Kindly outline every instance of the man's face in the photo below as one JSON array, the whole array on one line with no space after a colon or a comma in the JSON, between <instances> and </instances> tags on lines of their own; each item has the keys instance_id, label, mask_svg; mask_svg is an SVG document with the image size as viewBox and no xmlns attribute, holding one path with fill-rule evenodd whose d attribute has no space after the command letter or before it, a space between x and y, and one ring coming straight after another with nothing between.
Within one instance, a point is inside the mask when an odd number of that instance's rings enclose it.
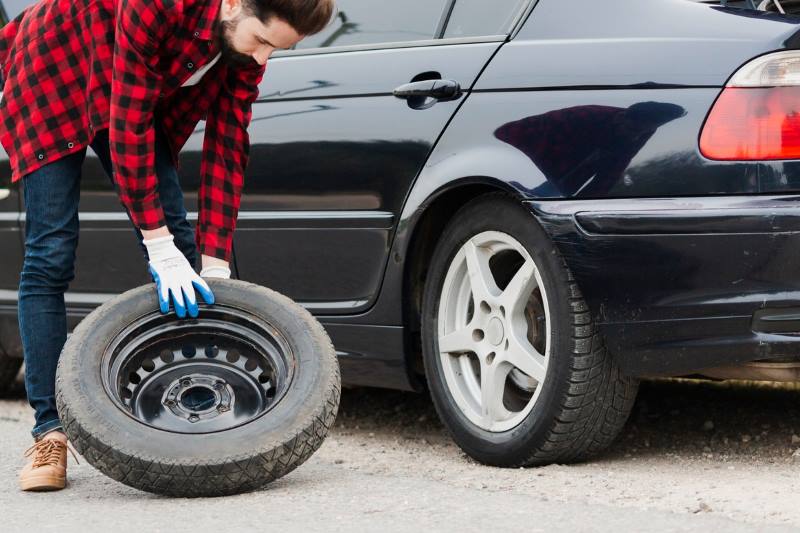
<instances>
[{"instance_id":1,"label":"man's face","mask_svg":"<svg viewBox=\"0 0 800 533\"><path fill-rule=\"evenodd\" d=\"M220 12L220 18L221 24L218 25L217 37L223 60L234 66L246 66L257 63L263 66L274 50L287 49L292 47L304 37L296 32L285 20L272 16L266 23L246 12L242 8L241 0L222 0L222 8Z\"/></svg>"}]
</instances>

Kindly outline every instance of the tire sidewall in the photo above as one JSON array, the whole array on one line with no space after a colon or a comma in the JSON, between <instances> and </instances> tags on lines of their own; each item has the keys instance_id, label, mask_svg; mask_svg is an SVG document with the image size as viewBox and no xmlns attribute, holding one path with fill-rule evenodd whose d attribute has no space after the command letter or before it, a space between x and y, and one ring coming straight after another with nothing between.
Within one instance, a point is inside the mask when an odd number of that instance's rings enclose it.
<instances>
[{"instance_id":1,"label":"tire sidewall","mask_svg":"<svg viewBox=\"0 0 800 533\"><path fill-rule=\"evenodd\" d=\"M572 349L572 317L568 303L570 298L565 272L554 247L533 216L517 201L503 194L474 200L459 210L445 230L433 255L424 294L422 334L425 369L431 395L437 410L448 429L462 448L470 455L486 458L496 464L515 464L528 458L531 449L543 444L560 408L561 401L567 389ZM491 432L478 427L463 414L448 389L438 351L438 313L441 294L446 274L455 256L466 241L483 231L498 231L510 235L525 247L539 270L547 295L551 332L548 340L550 349L548 365L542 390L531 411L520 424L504 432Z\"/></svg>"}]
</instances>

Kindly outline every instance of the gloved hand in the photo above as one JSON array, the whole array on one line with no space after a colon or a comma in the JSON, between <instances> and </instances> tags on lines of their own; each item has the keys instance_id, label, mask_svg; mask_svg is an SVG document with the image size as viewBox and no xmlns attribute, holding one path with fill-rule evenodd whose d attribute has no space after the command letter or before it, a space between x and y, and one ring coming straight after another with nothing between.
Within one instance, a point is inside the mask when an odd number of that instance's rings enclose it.
<instances>
[{"instance_id":1,"label":"gloved hand","mask_svg":"<svg viewBox=\"0 0 800 533\"><path fill-rule=\"evenodd\" d=\"M174 244L174 235L150 239L143 239L143 243L147 248L149 259L149 270L157 286L160 309L162 313L168 313L170 306L170 293L174 303L175 310L179 318L184 318L188 309L189 315L196 318L199 313L195 292L196 288L207 304L213 304L215 300L212 292L205 280L195 272L184 255Z\"/></svg>"}]
</instances>

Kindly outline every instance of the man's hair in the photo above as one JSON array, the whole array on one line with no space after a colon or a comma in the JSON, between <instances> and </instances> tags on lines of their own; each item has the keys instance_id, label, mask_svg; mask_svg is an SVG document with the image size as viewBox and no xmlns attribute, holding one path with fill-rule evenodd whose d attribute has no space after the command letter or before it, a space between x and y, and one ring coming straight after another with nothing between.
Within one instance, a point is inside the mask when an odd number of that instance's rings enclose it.
<instances>
[{"instance_id":1,"label":"man's hair","mask_svg":"<svg viewBox=\"0 0 800 533\"><path fill-rule=\"evenodd\" d=\"M330 23L336 10L335 0L243 0L242 4L245 11L265 22L272 16L276 16L284 20L290 25L301 35L312 35L321 31Z\"/></svg>"}]
</instances>

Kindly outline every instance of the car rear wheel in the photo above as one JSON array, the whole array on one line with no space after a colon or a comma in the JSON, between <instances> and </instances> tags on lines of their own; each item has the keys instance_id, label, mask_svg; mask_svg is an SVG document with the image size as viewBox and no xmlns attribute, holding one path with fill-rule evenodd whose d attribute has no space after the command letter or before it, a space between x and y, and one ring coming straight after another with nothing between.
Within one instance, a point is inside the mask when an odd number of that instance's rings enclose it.
<instances>
[{"instance_id":1,"label":"car rear wheel","mask_svg":"<svg viewBox=\"0 0 800 533\"><path fill-rule=\"evenodd\" d=\"M321 445L335 418L340 396L339 367L331 341L318 321L292 300L262 286L235 280L207 279L217 301L210 306L201 303L199 317L178 319L174 312L161 314L153 284L129 290L92 311L75 329L62 350L57 374L56 397L60 418L74 447L94 466L112 478L139 489L174 496L215 496L245 492L285 475L304 462Z\"/></svg>"},{"instance_id":2,"label":"car rear wheel","mask_svg":"<svg viewBox=\"0 0 800 533\"><path fill-rule=\"evenodd\" d=\"M424 293L422 330L425 368L429 387L437 412L459 446L474 459L495 466L515 467L582 460L606 448L621 430L632 406L637 389L637 380L622 376L605 347L575 281L554 246L529 212L518 202L503 194L492 194L477 199L464 206L448 224L433 255Z\"/></svg>"},{"instance_id":3,"label":"car rear wheel","mask_svg":"<svg viewBox=\"0 0 800 533\"><path fill-rule=\"evenodd\" d=\"M10 357L0 353L0 397L7 395L13 386L23 362L21 358Z\"/></svg>"}]
</instances>

